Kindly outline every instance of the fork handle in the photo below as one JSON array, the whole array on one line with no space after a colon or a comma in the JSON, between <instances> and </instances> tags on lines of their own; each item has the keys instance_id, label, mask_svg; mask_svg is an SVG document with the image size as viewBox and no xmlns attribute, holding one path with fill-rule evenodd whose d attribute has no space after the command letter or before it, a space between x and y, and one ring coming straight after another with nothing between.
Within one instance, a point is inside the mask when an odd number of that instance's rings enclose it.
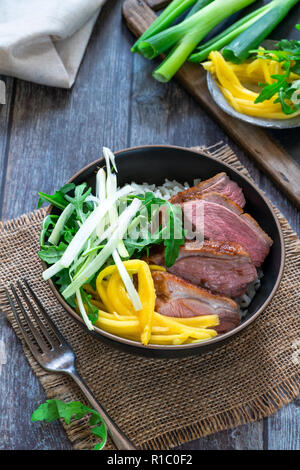
<instances>
[{"instance_id":1,"label":"fork handle","mask_svg":"<svg viewBox=\"0 0 300 470\"><path fill-rule=\"evenodd\" d=\"M78 373L76 369L71 370L73 371L68 371L68 373L73 379L79 387L86 398L94 409L100 414L104 421L107 427L108 432L111 438L116 446L118 450L136 450L135 446L131 442L111 418L106 411L97 400L87 385Z\"/></svg>"}]
</instances>

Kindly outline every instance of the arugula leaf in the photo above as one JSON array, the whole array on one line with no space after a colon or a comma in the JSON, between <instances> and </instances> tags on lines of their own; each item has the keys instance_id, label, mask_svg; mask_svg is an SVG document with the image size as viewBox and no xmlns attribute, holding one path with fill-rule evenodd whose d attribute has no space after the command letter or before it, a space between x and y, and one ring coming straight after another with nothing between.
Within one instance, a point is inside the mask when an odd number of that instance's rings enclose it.
<instances>
[{"instance_id":1,"label":"arugula leaf","mask_svg":"<svg viewBox=\"0 0 300 470\"><path fill-rule=\"evenodd\" d=\"M88 188L84 193L85 188L87 187L87 183L82 183L82 184L75 187L74 197L73 197L66 195L65 198L66 200L74 205L77 215L78 219L82 222L84 222L86 218L87 214L84 211L84 203L87 197L91 192L92 188ZM88 213L90 212L91 208L90 206L89 209Z\"/></svg>"},{"instance_id":2,"label":"arugula leaf","mask_svg":"<svg viewBox=\"0 0 300 470\"><path fill-rule=\"evenodd\" d=\"M283 74L278 74L271 77L275 82L271 84L260 84L263 88L255 103L261 103L274 97L276 97L274 103L280 103L283 113L287 115L295 114L300 108L299 99L293 100L293 96L299 97L300 87L300 80L291 81L291 73L300 74L300 40L291 40L283 39L276 44L277 49L271 50L266 50L260 49L252 52L257 53L257 57L263 59L270 59L281 63L284 70ZM300 30L300 25L296 25L296 29Z\"/></svg>"},{"instance_id":3,"label":"arugula leaf","mask_svg":"<svg viewBox=\"0 0 300 470\"><path fill-rule=\"evenodd\" d=\"M82 298L83 303L87 310L87 314L89 318L93 325L98 319L98 311L99 309L91 303L91 300L92 296L84 291L85 290L81 288L80 290Z\"/></svg>"},{"instance_id":4,"label":"arugula leaf","mask_svg":"<svg viewBox=\"0 0 300 470\"><path fill-rule=\"evenodd\" d=\"M42 226L40 237L40 245L42 248L45 244L45 239L50 237L50 232L51 232L55 226L56 223L58 219L58 216L54 215L47 215L43 221Z\"/></svg>"},{"instance_id":5,"label":"arugula leaf","mask_svg":"<svg viewBox=\"0 0 300 470\"><path fill-rule=\"evenodd\" d=\"M141 237L135 240L129 237L123 241L130 256L130 258L133 254L138 257L144 253L146 249L148 251L150 245L163 243L165 247L165 261L167 268L173 265L178 257L180 246L184 244L185 238L185 232L183 228L182 215L182 210L180 206L176 206L165 200L156 197L153 193L149 192L144 195L143 205L140 213L144 214L143 208L147 210L149 224L153 224L153 218L158 226L155 226L152 234L148 231ZM161 217L158 222L152 211L153 204L157 206L157 210L164 214L165 225L159 224L161 221ZM140 217L139 213L136 217Z\"/></svg>"},{"instance_id":6,"label":"arugula leaf","mask_svg":"<svg viewBox=\"0 0 300 470\"><path fill-rule=\"evenodd\" d=\"M73 183L69 183L61 187L54 195L50 195L42 192L37 193L39 194L39 198L37 206L37 208L40 208L44 202L45 202L49 203L58 208L62 210L66 207L68 203L66 199L65 198L66 193L67 193L75 188L75 184Z\"/></svg>"},{"instance_id":7,"label":"arugula leaf","mask_svg":"<svg viewBox=\"0 0 300 470\"><path fill-rule=\"evenodd\" d=\"M71 280L68 268L65 268L57 273L55 277L55 283L59 288L59 292L63 292L64 289L70 284Z\"/></svg>"},{"instance_id":8,"label":"arugula leaf","mask_svg":"<svg viewBox=\"0 0 300 470\"><path fill-rule=\"evenodd\" d=\"M48 264L53 264L60 260L67 247L67 246L64 242L60 242L59 245L44 245L40 251L38 252L38 256L44 261Z\"/></svg>"},{"instance_id":9,"label":"arugula leaf","mask_svg":"<svg viewBox=\"0 0 300 470\"><path fill-rule=\"evenodd\" d=\"M67 425L69 425L72 418L76 419L80 419L89 414L91 415L89 421L91 428L91 432L96 436L101 439L101 442L95 445L94 450L101 450L105 446L107 439L107 431L106 426L102 418L98 412L82 404L81 402L75 401L68 403L63 402L62 400L48 400L37 408L33 413L31 418L31 422L44 421L48 423L52 422L60 418L64 420Z\"/></svg>"},{"instance_id":10,"label":"arugula leaf","mask_svg":"<svg viewBox=\"0 0 300 470\"><path fill-rule=\"evenodd\" d=\"M180 246L184 244L185 240L185 232L182 226L182 210L180 206L176 206L168 202L166 204L167 210L167 214L169 217L169 228L170 230L169 237L163 240L165 248L165 262L167 267L171 267L177 259L179 255L179 250Z\"/></svg>"},{"instance_id":11,"label":"arugula leaf","mask_svg":"<svg viewBox=\"0 0 300 470\"><path fill-rule=\"evenodd\" d=\"M255 101L255 103L260 103L266 101L264 100L269 100L281 91L285 90L289 87L289 83L287 81L288 76L289 78L290 72L290 66L288 62L287 65L287 69L285 74L275 75L271 76L276 82L271 84L263 85L265 84L260 84L260 86L263 86L263 89L258 97Z\"/></svg>"}]
</instances>

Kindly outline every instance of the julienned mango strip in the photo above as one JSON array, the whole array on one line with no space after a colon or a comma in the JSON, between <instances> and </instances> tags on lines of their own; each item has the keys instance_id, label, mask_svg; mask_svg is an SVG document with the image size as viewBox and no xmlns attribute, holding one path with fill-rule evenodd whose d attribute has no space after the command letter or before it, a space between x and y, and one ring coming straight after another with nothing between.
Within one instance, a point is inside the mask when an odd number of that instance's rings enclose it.
<instances>
[{"instance_id":1,"label":"julienned mango strip","mask_svg":"<svg viewBox=\"0 0 300 470\"><path fill-rule=\"evenodd\" d=\"M130 260L123 263L125 267L131 275L137 274L138 280L138 291L144 308L138 312L134 310L118 271L115 265L109 266L99 273L96 281L97 293L108 312L100 308L98 314L97 326L113 334L147 344L180 344L194 340L201 341L217 336L216 330L208 329L219 324L218 316L212 315L178 319L167 317L154 311L155 305L155 290L151 273L151 268L155 270L165 270L165 268L153 265L149 266L142 260Z\"/></svg>"},{"instance_id":2,"label":"julienned mango strip","mask_svg":"<svg viewBox=\"0 0 300 470\"><path fill-rule=\"evenodd\" d=\"M144 344L148 344L151 334L152 320L155 304L155 291L152 277L150 269L147 263L141 260L130 260L124 262L124 267L132 273L136 273L138 277L138 291L143 307L138 313L141 331L141 342ZM117 268L115 265L109 266L99 273L96 282L97 290L102 300L111 312L119 310L120 306L120 290L115 291L116 287L115 280L112 275L116 272ZM108 276L111 276L108 286L107 293L105 290L101 282ZM128 309L123 305L121 303L121 311L127 313Z\"/></svg>"},{"instance_id":3,"label":"julienned mango strip","mask_svg":"<svg viewBox=\"0 0 300 470\"><path fill-rule=\"evenodd\" d=\"M252 84L257 84L263 81L269 84L273 82L272 75L283 72L281 65L277 62L270 59L256 59L251 63L246 63L237 65L226 61L220 52L212 51L209 57L210 61L203 63L203 67L211 73L216 75L220 89L227 100L235 110L243 114L264 118L277 119L289 119L300 114L300 111L291 115L287 115L283 113L280 103L274 103L274 99L266 101L262 103L254 103L259 94L242 85L241 81ZM293 74L293 79L300 79L299 75Z\"/></svg>"}]
</instances>

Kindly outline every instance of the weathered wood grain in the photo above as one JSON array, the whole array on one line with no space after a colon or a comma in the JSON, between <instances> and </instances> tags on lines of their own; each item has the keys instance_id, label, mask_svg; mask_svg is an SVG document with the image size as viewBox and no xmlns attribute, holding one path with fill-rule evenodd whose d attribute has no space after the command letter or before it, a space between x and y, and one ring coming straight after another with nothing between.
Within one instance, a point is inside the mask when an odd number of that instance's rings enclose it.
<instances>
[{"instance_id":1,"label":"weathered wood grain","mask_svg":"<svg viewBox=\"0 0 300 470\"><path fill-rule=\"evenodd\" d=\"M0 176L3 171L2 163L8 155L8 172L5 178L5 194L3 210L3 220L31 210L36 206L36 190L53 191L80 167L97 157L103 144L119 149L126 146L156 143L188 146L213 144L220 140L231 145L259 185L282 211L296 230L300 233L299 213L295 208L257 167L255 163L235 144L187 92L175 82L167 85L159 84L152 79L153 64L129 53L133 38L121 21L121 0L111 0L104 8L89 45L75 86L72 91L59 90L29 84L16 79L16 95L12 89L13 80L8 79L8 105L0 108ZM72 448L62 428L57 422L50 425L29 422L31 410L46 399L41 386L33 374L24 356L22 347L0 312L0 338L5 340L8 363L0 369L0 449L67 449ZM300 448L298 427L299 415L299 405L297 400L271 418L201 439L185 445L184 449L225 449ZM299 136L295 132L283 138L285 148L292 148L296 155L299 148Z\"/></svg>"},{"instance_id":2,"label":"weathered wood grain","mask_svg":"<svg viewBox=\"0 0 300 470\"><path fill-rule=\"evenodd\" d=\"M180 449L197 450L220 450L224 449L229 450L263 450L264 443L263 442L263 420L249 425L244 425L232 430L221 432L217 434L205 437L200 440L197 440L185 445L181 446Z\"/></svg>"},{"instance_id":3,"label":"weathered wood grain","mask_svg":"<svg viewBox=\"0 0 300 470\"><path fill-rule=\"evenodd\" d=\"M147 4L154 10L158 10L163 8L164 7L169 3L170 3L170 0L147 0Z\"/></svg>"},{"instance_id":4,"label":"weathered wood grain","mask_svg":"<svg viewBox=\"0 0 300 470\"><path fill-rule=\"evenodd\" d=\"M228 115L217 107L208 90L206 80L206 73L203 68L198 65L189 63L185 63L177 73L176 78L204 107L225 130L234 139L251 155L262 168L288 196L292 201L300 207L300 189L299 185L300 173L300 167L290 155L276 142L271 137L265 130L251 126ZM139 0L125 0L123 8L123 13L129 28L138 38L145 30L153 21L153 12L146 3Z\"/></svg>"},{"instance_id":5,"label":"weathered wood grain","mask_svg":"<svg viewBox=\"0 0 300 470\"><path fill-rule=\"evenodd\" d=\"M58 423L53 423L49 425L38 423L33 424L29 421L32 413L46 398L43 389L26 360L20 342L15 335L8 324L2 313L0 313L0 337L6 346L7 363L0 368L0 394L1 398L0 409L0 428L1 432L0 445L0 450L7 449L11 449L42 450L46 448L61 449L73 449L62 426Z\"/></svg>"},{"instance_id":6,"label":"weathered wood grain","mask_svg":"<svg viewBox=\"0 0 300 470\"><path fill-rule=\"evenodd\" d=\"M287 407L282 408L278 413L268 419L266 436L267 440L267 448L271 450L300 450L300 435L299 431L300 413L300 397Z\"/></svg>"},{"instance_id":7,"label":"weathered wood grain","mask_svg":"<svg viewBox=\"0 0 300 470\"><path fill-rule=\"evenodd\" d=\"M126 148L128 131L128 107L131 83L131 71L132 55L127 51L128 46L124 40L124 36L129 34L121 21L120 2L113 0L103 10L96 25L74 88L69 91L45 87L21 81L17 81L15 103L7 166L7 183L4 188L3 209L3 218L13 217L36 206L38 190L51 191L59 186L83 166L99 157L103 145L119 148ZM22 191L22 198L18 197ZM30 185L28 178L30 173Z\"/></svg>"},{"instance_id":8,"label":"weathered wood grain","mask_svg":"<svg viewBox=\"0 0 300 470\"><path fill-rule=\"evenodd\" d=\"M6 87L6 105L0 105L0 168L0 219L2 212L2 205L4 186L6 175L8 155L10 136L12 121L12 113L15 90L14 86L15 82L13 78L7 78L0 76L0 80L4 80Z\"/></svg>"}]
</instances>

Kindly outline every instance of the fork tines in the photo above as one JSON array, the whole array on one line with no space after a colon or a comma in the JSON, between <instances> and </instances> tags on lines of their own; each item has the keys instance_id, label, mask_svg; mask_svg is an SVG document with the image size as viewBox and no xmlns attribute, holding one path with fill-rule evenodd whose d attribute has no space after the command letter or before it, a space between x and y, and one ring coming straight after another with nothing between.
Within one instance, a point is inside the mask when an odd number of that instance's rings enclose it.
<instances>
[{"instance_id":1,"label":"fork tines","mask_svg":"<svg viewBox=\"0 0 300 470\"><path fill-rule=\"evenodd\" d=\"M10 286L13 296L6 290L6 294L15 318L22 332L27 344L34 355L39 355L44 353L63 343L63 339L60 333L27 281L23 279L23 281L30 295L28 295L20 282L18 280L17 285L18 289L21 294L21 298L13 284Z\"/></svg>"}]
</instances>

